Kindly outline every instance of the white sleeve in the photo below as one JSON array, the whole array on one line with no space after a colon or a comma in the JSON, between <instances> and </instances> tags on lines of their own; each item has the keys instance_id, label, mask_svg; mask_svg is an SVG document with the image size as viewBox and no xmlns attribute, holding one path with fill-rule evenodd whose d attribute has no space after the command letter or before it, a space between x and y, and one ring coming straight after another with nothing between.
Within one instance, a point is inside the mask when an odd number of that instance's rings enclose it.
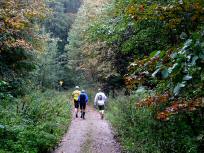
<instances>
[{"instance_id":1,"label":"white sleeve","mask_svg":"<svg viewBox=\"0 0 204 153\"><path fill-rule=\"evenodd\" d=\"M94 105L96 105L97 104L98 94L96 94L94 101Z\"/></svg>"}]
</instances>

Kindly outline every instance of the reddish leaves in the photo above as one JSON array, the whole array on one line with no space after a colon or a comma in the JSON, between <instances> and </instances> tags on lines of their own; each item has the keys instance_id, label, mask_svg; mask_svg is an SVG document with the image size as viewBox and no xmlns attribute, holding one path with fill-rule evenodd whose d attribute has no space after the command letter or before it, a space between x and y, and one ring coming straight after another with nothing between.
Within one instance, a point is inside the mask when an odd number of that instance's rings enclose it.
<instances>
[{"instance_id":1,"label":"reddish leaves","mask_svg":"<svg viewBox=\"0 0 204 153\"><path fill-rule=\"evenodd\" d=\"M3 2L1 4L2 9L0 11L1 16L0 23L0 34L4 36L0 43L1 47L1 50L5 50L4 49L9 47L14 48L21 48L25 49L30 50L33 48L30 41L32 39L28 39L28 37L32 38L37 30L36 28L35 30L35 23L34 25L32 21L42 19L48 14L48 9L46 8L43 0L34 1L30 1L29 4L27 2L23 2L19 0L11 0Z\"/></svg>"},{"instance_id":2,"label":"reddish leaves","mask_svg":"<svg viewBox=\"0 0 204 153\"><path fill-rule=\"evenodd\" d=\"M154 96L146 98L146 99L135 104L137 108L144 107L152 107L150 106L160 107L162 103L166 105L169 101L171 106L167 107L162 111L158 111L156 115L156 119L159 120L164 121L168 121L170 117L171 116L176 114L180 112L187 111L195 111L200 108L203 107L204 107L204 100L201 99L203 98L199 98L188 100L183 99L179 100L171 101L171 103L169 100L170 96L169 92L164 94L159 96L159 95Z\"/></svg>"}]
</instances>

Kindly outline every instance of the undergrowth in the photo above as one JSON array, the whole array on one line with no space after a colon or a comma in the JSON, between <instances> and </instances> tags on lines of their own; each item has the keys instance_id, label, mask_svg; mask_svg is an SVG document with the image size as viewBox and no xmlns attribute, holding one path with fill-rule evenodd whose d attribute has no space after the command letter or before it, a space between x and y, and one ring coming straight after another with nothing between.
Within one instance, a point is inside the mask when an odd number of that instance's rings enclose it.
<instances>
[{"instance_id":1,"label":"undergrowth","mask_svg":"<svg viewBox=\"0 0 204 153\"><path fill-rule=\"evenodd\" d=\"M0 102L0 153L44 153L50 151L60 140L62 136L65 132L71 120L71 112L70 114L71 105L67 102L67 98L70 97L67 93L61 93L53 91L47 91L43 93L36 91L22 98L11 100L5 100Z\"/></svg>"},{"instance_id":2,"label":"undergrowth","mask_svg":"<svg viewBox=\"0 0 204 153\"><path fill-rule=\"evenodd\" d=\"M185 114L178 114L176 115L168 121L164 121L166 122L156 120L155 117L156 108L150 107L136 108L136 101L150 93L138 94L136 93L135 95L128 97L118 97L117 99L113 99L109 100L107 115L108 120L110 121L116 131L116 134L122 146L123 152L130 153L199 153L203 152L203 143L202 132L200 135L200 131L202 131L202 122L196 114L197 113ZM189 120L194 123L189 123Z\"/></svg>"}]
</instances>

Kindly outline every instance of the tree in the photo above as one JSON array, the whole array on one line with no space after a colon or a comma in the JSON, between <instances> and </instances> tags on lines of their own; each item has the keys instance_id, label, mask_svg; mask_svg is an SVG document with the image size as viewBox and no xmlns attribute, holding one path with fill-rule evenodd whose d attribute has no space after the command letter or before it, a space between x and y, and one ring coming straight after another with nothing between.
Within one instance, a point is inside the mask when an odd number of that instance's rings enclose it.
<instances>
[{"instance_id":1,"label":"tree","mask_svg":"<svg viewBox=\"0 0 204 153\"><path fill-rule=\"evenodd\" d=\"M31 2L16 0L9 0L7 1L1 1L0 4L1 9L0 10L1 17L0 20L1 25L0 28L0 62L0 78L5 81L12 85L13 90L23 86L23 82L25 82L21 79L29 74L27 73L35 68L34 59L37 52L41 50L40 41L42 37L39 34L38 28L39 26L39 22L46 17L49 12L45 5L43 1L39 0L40 1L29 1Z\"/></svg>"},{"instance_id":2,"label":"tree","mask_svg":"<svg viewBox=\"0 0 204 153\"><path fill-rule=\"evenodd\" d=\"M56 75L58 81L63 80L64 81L63 88L66 89L73 86L74 77L73 73L70 68L66 65L68 62L67 52L65 49L65 45L69 44L69 42L67 38L69 34L68 34L72 24L75 18L75 14L77 11L82 1L78 0L73 1L71 0L60 0L58 1L54 1L48 2L48 4L53 11L52 15L48 18L46 20L44 26L45 24L45 30L51 34L50 36L56 39L57 39L57 48L55 56L55 64L56 64L58 68L58 72ZM55 88L58 88L58 84L56 84Z\"/></svg>"}]
</instances>

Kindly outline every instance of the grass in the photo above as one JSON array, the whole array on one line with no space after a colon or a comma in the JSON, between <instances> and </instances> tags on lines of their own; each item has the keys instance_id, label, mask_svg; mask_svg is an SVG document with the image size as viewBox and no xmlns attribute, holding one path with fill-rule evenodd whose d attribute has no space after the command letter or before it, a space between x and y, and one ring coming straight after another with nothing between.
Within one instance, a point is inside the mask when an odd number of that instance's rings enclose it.
<instances>
[{"instance_id":1,"label":"grass","mask_svg":"<svg viewBox=\"0 0 204 153\"><path fill-rule=\"evenodd\" d=\"M15 153L19 152L24 153L30 152L31 153L44 153L52 149L60 140L63 135L66 131L70 123L71 119L71 107L70 103L67 103L70 93L63 92L47 91L43 93L39 91L34 91L34 92L19 99L11 101L5 101L0 104L1 109L0 116L0 124L3 125L0 129L0 151L7 153Z\"/></svg>"},{"instance_id":2,"label":"grass","mask_svg":"<svg viewBox=\"0 0 204 153\"><path fill-rule=\"evenodd\" d=\"M185 152L192 153L201 153L202 151L198 147L202 142L197 141L194 133L195 129L192 129L192 125L188 123L188 119L185 114L179 114L167 122L162 122L155 119L155 111L153 107L136 108L135 101L136 97L118 97L118 99L113 99L109 100L109 105L108 110L106 113L107 118L111 123L116 132L116 136L117 136L122 146L122 151L129 153L187 153ZM194 120L199 121L194 114Z\"/></svg>"}]
</instances>

